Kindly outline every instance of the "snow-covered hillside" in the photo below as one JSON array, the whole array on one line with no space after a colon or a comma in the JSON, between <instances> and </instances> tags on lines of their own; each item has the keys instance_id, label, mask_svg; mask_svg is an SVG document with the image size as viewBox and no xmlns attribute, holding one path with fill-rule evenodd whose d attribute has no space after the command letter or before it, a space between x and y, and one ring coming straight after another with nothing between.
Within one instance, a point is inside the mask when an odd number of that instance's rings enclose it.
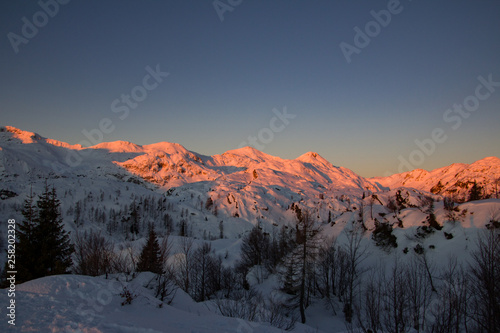
<instances>
[{"instance_id":1,"label":"snow-covered hillside","mask_svg":"<svg viewBox=\"0 0 500 333\"><path fill-rule=\"evenodd\" d=\"M198 332L202 333L237 332L278 333L282 331L267 324L250 322L235 318L227 318L210 311L202 304L197 304L181 291L176 295L175 304L165 305L154 297L153 291L144 287L150 280L154 279L153 274L144 273L131 282L126 282L96 277L69 275L52 276L30 281L16 287L16 299L17 315L14 326L7 324L7 311L5 306L1 307L0 314L2 318L0 325L2 332L16 331L23 332L35 331L40 332L106 332L155 333L159 332L178 333ZM120 295L126 287L135 297L131 304L121 305L124 300ZM0 296L0 304L8 304L7 294L2 292ZM297 330L305 333L305 328Z\"/></svg>"},{"instance_id":2,"label":"snow-covered hillside","mask_svg":"<svg viewBox=\"0 0 500 333\"><path fill-rule=\"evenodd\" d=\"M495 180L500 179L500 158L489 157L470 165L456 164L429 172L417 170L384 178L366 179L345 168L335 166L316 153L308 152L295 159L289 160L269 155L249 147L229 151L220 155L206 156L189 151L179 144L163 142L142 146L125 141L107 142L87 148L44 138L37 134L8 126L0 128L0 175L2 211L14 218L20 218L20 207L30 190L40 193L46 181L57 190L62 203L63 215L70 229L113 218L115 225L109 228L112 232L134 202L148 206L141 212L143 223L163 221L165 225L171 219L176 223L185 219L193 236L211 238L220 236L221 222L224 228L224 237L239 237L253 226L259 224L270 233L275 226L293 223L294 213L290 208L294 203L309 208L319 222L329 222L343 214L351 215L360 207L370 205L369 198L373 193L378 193L378 205L386 204L389 196L394 196L398 187L407 192L415 203L430 192L440 195L454 194L457 199L462 199L476 180L488 194L496 193ZM158 206L156 211L148 202Z\"/></svg>"},{"instance_id":3,"label":"snow-covered hillside","mask_svg":"<svg viewBox=\"0 0 500 333\"><path fill-rule=\"evenodd\" d=\"M497 197L500 190L500 159L497 157L487 157L470 164L457 163L430 171L419 169L394 175L387 177L377 177L369 179L376 185L392 188L403 187L408 187L455 198L457 200L466 200L470 189L475 182L483 188L484 195L488 196Z\"/></svg>"},{"instance_id":4,"label":"snow-covered hillside","mask_svg":"<svg viewBox=\"0 0 500 333\"><path fill-rule=\"evenodd\" d=\"M117 211L141 197L149 196L155 200L164 199L174 204L178 211L168 213L174 217L182 218L185 211L195 230L217 235L220 221L226 222L226 236L235 236L261 222L268 228L273 224L283 224L294 215L288 209L293 202L316 209L319 219L326 221L332 211L345 211L361 197L364 192L374 192L380 188L346 168L334 166L316 153L309 152L292 161L268 155L249 147L233 150L220 155L205 156L189 151L178 144L164 142L142 146L122 141L102 143L92 147L84 148L46 139L37 134L7 126L0 129L0 178L4 197L10 196L6 203L20 205L32 187L35 193L39 193L46 180L58 190L63 208L63 214L71 221L75 221L75 216L66 209L80 201L108 214L110 209ZM95 221L95 217L85 216L82 223ZM19 209L11 213L19 219ZM206 206L207 200L213 202ZM201 222L204 226L195 226ZM5 209L9 212L9 204Z\"/></svg>"}]
</instances>

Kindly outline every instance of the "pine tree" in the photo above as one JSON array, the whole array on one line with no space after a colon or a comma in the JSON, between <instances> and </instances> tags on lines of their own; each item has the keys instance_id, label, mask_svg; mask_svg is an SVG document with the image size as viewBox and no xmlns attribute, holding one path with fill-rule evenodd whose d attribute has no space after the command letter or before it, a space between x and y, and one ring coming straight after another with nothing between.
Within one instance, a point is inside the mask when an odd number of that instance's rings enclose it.
<instances>
[{"instance_id":1,"label":"pine tree","mask_svg":"<svg viewBox=\"0 0 500 333\"><path fill-rule=\"evenodd\" d=\"M140 219L138 210L136 206L135 199L134 202L131 204L129 217L130 221L130 233L137 235L139 232Z\"/></svg>"},{"instance_id":2,"label":"pine tree","mask_svg":"<svg viewBox=\"0 0 500 333\"><path fill-rule=\"evenodd\" d=\"M163 260L161 256L160 246L158 242L156 233L153 226L151 224L149 227L149 233L147 241L141 252L138 263L137 267L137 271L141 272L145 271L149 271L157 274L161 274L163 270Z\"/></svg>"},{"instance_id":3,"label":"pine tree","mask_svg":"<svg viewBox=\"0 0 500 333\"><path fill-rule=\"evenodd\" d=\"M45 276L51 275L68 273L72 263L71 256L74 251L73 245L70 243L69 234L64 230L60 213L60 204L56 194L55 188L50 189L46 184L44 192L37 201L36 206L34 204L34 195L31 193L25 201L22 213L24 218L22 223L18 227L16 247L17 260L16 261L16 268L18 272L18 277L17 282L23 282Z\"/></svg>"},{"instance_id":4,"label":"pine tree","mask_svg":"<svg viewBox=\"0 0 500 333\"><path fill-rule=\"evenodd\" d=\"M55 188L49 189L47 184L43 193L37 202L38 212L38 223L35 229L35 244L39 244L40 257L35 269L37 273L38 277L49 275L62 274L69 273L69 269L72 264L71 256L74 251L74 246L70 243L69 232L64 231L63 223L60 212L60 203L57 197Z\"/></svg>"},{"instance_id":5,"label":"pine tree","mask_svg":"<svg viewBox=\"0 0 500 333\"><path fill-rule=\"evenodd\" d=\"M18 274L17 278L18 282L24 282L35 278L33 270L40 254L35 241L35 229L37 222L37 210L34 201L34 196L31 189L29 196L25 199L22 213L23 215L23 220L17 227L16 256L16 266Z\"/></svg>"},{"instance_id":6,"label":"pine tree","mask_svg":"<svg viewBox=\"0 0 500 333\"><path fill-rule=\"evenodd\" d=\"M474 181L474 183L469 193L469 201L480 200L482 199L482 187L478 185L476 181Z\"/></svg>"}]
</instances>

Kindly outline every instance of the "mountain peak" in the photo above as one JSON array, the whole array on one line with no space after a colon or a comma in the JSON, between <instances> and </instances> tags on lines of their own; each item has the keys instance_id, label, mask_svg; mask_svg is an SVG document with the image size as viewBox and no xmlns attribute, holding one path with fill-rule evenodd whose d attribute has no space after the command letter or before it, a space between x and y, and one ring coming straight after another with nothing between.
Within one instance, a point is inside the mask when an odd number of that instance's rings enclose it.
<instances>
[{"instance_id":1,"label":"mountain peak","mask_svg":"<svg viewBox=\"0 0 500 333\"><path fill-rule=\"evenodd\" d=\"M330 165L331 163L322 157L322 156L315 152L310 151L298 157L296 160L306 163L318 163L323 164Z\"/></svg>"},{"instance_id":2,"label":"mountain peak","mask_svg":"<svg viewBox=\"0 0 500 333\"><path fill-rule=\"evenodd\" d=\"M451 196L458 200L466 200L472 180L484 186L485 191L491 193L496 190L491 185L499 178L500 172L500 159L493 156L487 157L470 164L460 163L454 163L450 165L429 171L418 169L385 177L380 177L372 178L373 181L385 187L394 188L402 186L410 187L430 192L447 196Z\"/></svg>"},{"instance_id":3,"label":"mountain peak","mask_svg":"<svg viewBox=\"0 0 500 333\"><path fill-rule=\"evenodd\" d=\"M499 158L495 156L490 156L477 161L472 164L500 164L500 158Z\"/></svg>"},{"instance_id":4,"label":"mountain peak","mask_svg":"<svg viewBox=\"0 0 500 333\"><path fill-rule=\"evenodd\" d=\"M133 143L126 141L118 140L120 141L108 142L104 142L91 147L89 148L98 149L103 149L108 150L111 152L137 152L142 151L142 147Z\"/></svg>"},{"instance_id":5,"label":"mountain peak","mask_svg":"<svg viewBox=\"0 0 500 333\"><path fill-rule=\"evenodd\" d=\"M149 150L157 150L169 153L180 152L184 153L188 152L186 148L179 143L175 143L163 141L159 142L142 146L144 149Z\"/></svg>"},{"instance_id":6,"label":"mountain peak","mask_svg":"<svg viewBox=\"0 0 500 333\"><path fill-rule=\"evenodd\" d=\"M25 131L24 131L12 126L3 126L5 127L0 127L0 132L7 132L12 133L12 136L17 139L26 144L33 143L37 141L39 141L43 139L39 134L33 132Z\"/></svg>"},{"instance_id":7,"label":"mountain peak","mask_svg":"<svg viewBox=\"0 0 500 333\"><path fill-rule=\"evenodd\" d=\"M252 159L261 160L272 158L274 158L274 157L263 152L253 147L249 146L245 146L245 147L235 149L227 151L221 155L225 157L232 155L243 157L247 157Z\"/></svg>"}]
</instances>

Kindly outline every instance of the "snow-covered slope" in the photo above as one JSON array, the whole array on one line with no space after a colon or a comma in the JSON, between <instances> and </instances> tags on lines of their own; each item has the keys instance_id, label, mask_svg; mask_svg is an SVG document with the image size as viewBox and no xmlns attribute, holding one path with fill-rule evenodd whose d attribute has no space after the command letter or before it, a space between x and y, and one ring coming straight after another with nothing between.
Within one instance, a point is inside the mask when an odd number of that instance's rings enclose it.
<instances>
[{"instance_id":1,"label":"snow-covered slope","mask_svg":"<svg viewBox=\"0 0 500 333\"><path fill-rule=\"evenodd\" d=\"M237 237L253 225L260 224L266 229L293 221L294 213L290 208L294 203L310 208L318 220L324 222L368 203L360 199L379 192L380 204L387 204L389 194L395 195L395 191L387 193L387 189L412 188L418 191L405 190L413 204L430 192L440 195L454 194L458 199L465 197L474 181L485 188L486 193L494 193L496 179L500 178L500 158L489 157L469 165L457 164L431 171L417 170L384 178L366 179L345 168L335 166L313 151L294 159L285 159L269 155L250 147L232 150L219 155L205 156L188 150L179 144L164 142L141 146L126 141L106 142L87 148L44 138L37 134L7 126L0 128L0 197L10 204L3 210L20 219L20 205L31 189L39 194L46 180L56 187L61 198L64 218L77 224L105 220L105 214L114 215L113 210L123 217L129 205L144 198L164 202L158 211L143 215L143 221L156 223L167 214L165 207L172 205L177 207L168 212L175 221L187 219L194 235L218 235L221 221L225 223L225 237ZM77 203L97 210L79 218L71 207Z\"/></svg>"},{"instance_id":2,"label":"snow-covered slope","mask_svg":"<svg viewBox=\"0 0 500 333\"><path fill-rule=\"evenodd\" d=\"M172 333L185 333L196 332L203 333L244 332L267 333L278 333L282 331L267 324L248 322L240 319L223 317L207 310L203 305L195 303L180 290L173 304L159 306L162 302L155 298L153 291L143 287L142 283L153 276L146 273L130 283L96 277L72 275L65 275L45 277L16 286L16 309L15 326L8 324L7 306L2 306L0 310L1 317L0 328L1 332L8 332L13 329L20 332L89 332ZM125 287L136 296L130 305L120 305L124 300L120 295ZM9 304L7 293L1 292L0 301L2 305ZM300 329L296 332L306 332Z\"/></svg>"},{"instance_id":3,"label":"snow-covered slope","mask_svg":"<svg viewBox=\"0 0 500 333\"><path fill-rule=\"evenodd\" d=\"M484 194L495 197L500 188L500 159L497 157L488 157L470 164L457 163L430 171L419 169L394 175L387 177L376 177L370 179L373 184L391 188L402 187L409 187L438 194L445 196L452 196L458 200L462 200L466 199L470 189L476 180L478 185L483 186Z\"/></svg>"},{"instance_id":4,"label":"snow-covered slope","mask_svg":"<svg viewBox=\"0 0 500 333\"><path fill-rule=\"evenodd\" d=\"M294 213L289 207L297 203L310 209L319 221L324 222L342 214L355 210L363 204L361 197L382 192L378 197L386 205L390 192L383 190L408 187L418 190L407 192L413 202L418 202L426 192L464 196L475 180L490 193L494 190L493 181L500 177L500 160L495 157L487 158L470 165L456 164L429 172L417 170L384 178L366 179L345 168L335 166L313 151L294 159L284 159L266 154L253 148L247 147L229 151L219 155L205 156L188 150L179 144L164 142L141 146L126 141L106 142L87 148L44 138L37 134L7 126L0 128L0 198L7 200L3 212L20 219L20 205L31 189L38 194L47 181L57 189L62 203L64 220L82 224L105 220L114 215L119 220L127 213L128 205L145 198L163 202L156 213L151 207L149 213L142 212L143 221L156 223L170 215L176 223L183 219L189 221L193 235L211 237L220 233L221 220L224 224L225 237L237 237L254 225L261 224L269 231L275 226L294 222ZM75 204L96 210L79 216L74 209ZM437 187L440 181L443 187Z\"/></svg>"}]
</instances>

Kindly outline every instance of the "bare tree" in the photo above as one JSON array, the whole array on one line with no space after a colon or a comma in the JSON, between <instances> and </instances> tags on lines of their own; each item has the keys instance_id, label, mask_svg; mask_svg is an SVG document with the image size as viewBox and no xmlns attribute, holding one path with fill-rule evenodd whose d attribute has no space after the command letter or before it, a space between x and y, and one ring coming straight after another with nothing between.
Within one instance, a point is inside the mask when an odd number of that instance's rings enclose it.
<instances>
[{"instance_id":1,"label":"bare tree","mask_svg":"<svg viewBox=\"0 0 500 333\"><path fill-rule=\"evenodd\" d=\"M434 320L429 329L434 332L453 332L458 333L468 331L467 313L468 309L469 291L469 279L465 270L457 261L456 257L449 258L447 267L443 270L441 278L442 282L438 295L434 305L430 311L433 316Z\"/></svg>"},{"instance_id":2,"label":"bare tree","mask_svg":"<svg viewBox=\"0 0 500 333\"><path fill-rule=\"evenodd\" d=\"M193 274L192 279L192 294L195 300L203 302L212 292L209 285L210 272L213 268L214 260L211 255L212 249L210 243L205 242L199 247L195 251L193 257L193 267L195 270L196 274Z\"/></svg>"},{"instance_id":3,"label":"bare tree","mask_svg":"<svg viewBox=\"0 0 500 333\"><path fill-rule=\"evenodd\" d=\"M422 266L425 271L427 275L428 279L432 292L436 292L437 291L435 287L433 276L434 276L435 269L435 265L429 260L427 252L424 248L420 246L422 253L419 253L417 257L420 265Z\"/></svg>"},{"instance_id":4,"label":"bare tree","mask_svg":"<svg viewBox=\"0 0 500 333\"><path fill-rule=\"evenodd\" d=\"M102 236L100 232L90 231L91 232L84 231L86 232L77 232L75 239L75 273L85 275L96 276L110 273L112 269L112 263L114 259L114 243L108 238Z\"/></svg>"},{"instance_id":5,"label":"bare tree","mask_svg":"<svg viewBox=\"0 0 500 333\"><path fill-rule=\"evenodd\" d=\"M194 248L193 247L193 239L191 238L183 237L181 241L181 256L177 256L177 263L176 261L177 270L176 279L178 284L185 292L190 293L190 283Z\"/></svg>"},{"instance_id":6,"label":"bare tree","mask_svg":"<svg viewBox=\"0 0 500 333\"><path fill-rule=\"evenodd\" d=\"M410 319L408 303L408 291L405 280L406 276L405 271L397 256L395 262L390 272L389 276L384 279L384 283L383 301L385 310L382 321L384 329L383 331L397 333L405 333L409 325Z\"/></svg>"},{"instance_id":7,"label":"bare tree","mask_svg":"<svg viewBox=\"0 0 500 333\"><path fill-rule=\"evenodd\" d=\"M167 300L167 303L170 304L174 297L177 290L177 286L175 282L175 269L169 259L172 247L172 243L168 234L163 237L160 247L160 256L162 264L162 269L161 273L157 275L156 296L162 301Z\"/></svg>"},{"instance_id":8,"label":"bare tree","mask_svg":"<svg viewBox=\"0 0 500 333\"><path fill-rule=\"evenodd\" d=\"M316 280L316 287L321 297L323 297L336 316L335 302L333 297L336 293L337 283L336 285L337 275L337 255L336 238L332 238L323 244L323 245L318 252L318 258L316 266L317 277Z\"/></svg>"},{"instance_id":9,"label":"bare tree","mask_svg":"<svg viewBox=\"0 0 500 333\"><path fill-rule=\"evenodd\" d=\"M305 310L309 303L309 292L312 286L309 280L313 274L313 270L319 249L319 243L318 239L320 230L308 210L303 211L297 208L296 239L297 246L287 258L285 264L285 269L282 273L284 282L284 291L291 295L290 300L290 304L295 304L299 309L302 324L306 322Z\"/></svg>"},{"instance_id":10,"label":"bare tree","mask_svg":"<svg viewBox=\"0 0 500 333\"><path fill-rule=\"evenodd\" d=\"M355 296L359 291L359 287L362 274L367 270L362 268L361 264L368 257L367 247L362 245L363 234L364 230L361 225L354 223L350 230L345 230L347 237L347 244L343 245L343 250L346 256L346 269L345 273L346 283L346 296L344 299L344 312L345 318L348 323L351 323L353 318L353 309Z\"/></svg>"},{"instance_id":11,"label":"bare tree","mask_svg":"<svg viewBox=\"0 0 500 333\"><path fill-rule=\"evenodd\" d=\"M450 197L446 197L443 199L444 207L444 208L446 212L446 218L452 222L456 222L457 220L458 213L458 209L455 205L455 204L454 200Z\"/></svg>"},{"instance_id":12,"label":"bare tree","mask_svg":"<svg viewBox=\"0 0 500 333\"><path fill-rule=\"evenodd\" d=\"M426 275L426 271L421 262L414 256L405 267L406 285L408 296L408 309L412 327L418 332L422 331L424 329L425 321L425 316L432 297L432 290L430 286L430 282Z\"/></svg>"},{"instance_id":13,"label":"bare tree","mask_svg":"<svg viewBox=\"0 0 500 333\"><path fill-rule=\"evenodd\" d=\"M500 281L500 232L494 228L485 232L479 236L477 250L472 253L472 261L469 269L471 278L474 282L471 286L472 295L471 296L471 319L475 322L477 330L481 332L500 332L500 284L497 282Z\"/></svg>"},{"instance_id":14,"label":"bare tree","mask_svg":"<svg viewBox=\"0 0 500 333\"><path fill-rule=\"evenodd\" d=\"M357 307L357 323L363 332L378 332L382 330L381 318L384 311L382 300L383 294L383 275L384 267L378 267L377 269L373 269L370 271L370 275L364 286L361 293L360 303Z\"/></svg>"}]
</instances>

